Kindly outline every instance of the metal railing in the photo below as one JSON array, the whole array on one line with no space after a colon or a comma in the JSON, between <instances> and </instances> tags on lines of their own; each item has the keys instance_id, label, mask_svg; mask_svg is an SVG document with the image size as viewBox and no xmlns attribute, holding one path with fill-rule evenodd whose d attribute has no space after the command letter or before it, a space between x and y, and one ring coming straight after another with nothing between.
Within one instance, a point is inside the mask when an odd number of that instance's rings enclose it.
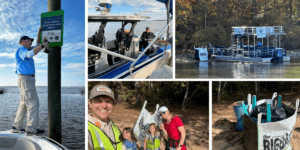
<instances>
[{"instance_id":1,"label":"metal railing","mask_svg":"<svg viewBox=\"0 0 300 150\"><path fill-rule=\"evenodd\" d=\"M108 54L118 57L132 61L135 61L135 59L122 55L108 50L103 48L100 48L96 46L89 44L88 43L88 48L94 50Z\"/></svg>"},{"instance_id":2,"label":"metal railing","mask_svg":"<svg viewBox=\"0 0 300 150\"><path fill-rule=\"evenodd\" d=\"M258 34L256 32L256 28L259 27L273 27L274 31L273 33L267 33L268 36L277 35L282 35L286 34L283 30L283 26L234 26L236 27L232 27L232 34L234 34L234 30L235 28L239 28L243 29L244 34L247 35L254 35Z\"/></svg>"},{"instance_id":3,"label":"metal railing","mask_svg":"<svg viewBox=\"0 0 300 150\"><path fill-rule=\"evenodd\" d=\"M173 18L162 30L151 42L149 45L148 43L148 45L143 52L139 55L137 59L133 60L135 61L130 65L129 71L130 69L130 73L132 76L132 71L134 68L134 66L139 59L143 56L154 43L162 34L168 27L169 26L171 25Z\"/></svg>"}]
</instances>

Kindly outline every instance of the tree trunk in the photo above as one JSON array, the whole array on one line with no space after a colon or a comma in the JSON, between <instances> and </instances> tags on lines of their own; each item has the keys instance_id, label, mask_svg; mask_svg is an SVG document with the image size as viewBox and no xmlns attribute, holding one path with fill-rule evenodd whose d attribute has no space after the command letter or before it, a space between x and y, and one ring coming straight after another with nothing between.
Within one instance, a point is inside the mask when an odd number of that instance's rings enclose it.
<instances>
[{"instance_id":1,"label":"tree trunk","mask_svg":"<svg viewBox=\"0 0 300 150\"><path fill-rule=\"evenodd\" d=\"M186 91L183 101L182 106L182 110L185 110L186 104L188 98L187 98L189 86L189 82L188 81L186 87Z\"/></svg>"},{"instance_id":2,"label":"tree trunk","mask_svg":"<svg viewBox=\"0 0 300 150\"><path fill-rule=\"evenodd\" d=\"M290 19L292 19L292 0L290 0Z\"/></svg>"},{"instance_id":3,"label":"tree trunk","mask_svg":"<svg viewBox=\"0 0 300 150\"><path fill-rule=\"evenodd\" d=\"M259 90L259 82L257 81L255 81L255 88L256 98L258 98Z\"/></svg>"},{"instance_id":4,"label":"tree trunk","mask_svg":"<svg viewBox=\"0 0 300 150\"><path fill-rule=\"evenodd\" d=\"M255 26L256 22L256 18L255 20L256 14L256 0L253 0L254 8L253 21L253 26Z\"/></svg>"},{"instance_id":5,"label":"tree trunk","mask_svg":"<svg viewBox=\"0 0 300 150\"><path fill-rule=\"evenodd\" d=\"M136 91L135 89L136 93L136 97L135 95L136 99L136 103L134 103L138 106L142 105L141 104L140 93L140 86L139 81L136 81L135 83L135 87Z\"/></svg>"},{"instance_id":6,"label":"tree trunk","mask_svg":"<svg viewBox=\"0 0 300 150\"><path fill-rule=\"evenodd\" d=\"M205 29L206 31L206 27L207 21L206 23L207 19L207 0L205 2Z\"/></svg>"},{"instance_id":7,"label":"tree trunk","mask_svg":"<svg viewBox=\"0 0 300 150\"><path fill-rule=\"evenodd\" d=\"M294 93L294 81L292 81L292 93Z\"/></svg>"},{"instance_id":8,"label":"tree trunk","mask_svg":"<svg viewBox=\"0 0 300 150\"><path fill-rule=\"evenodd\" d=\"M220 96L221 86L221 81L219 81L218 95L218 103L220 103L221 95Z\"/></svg>"}]
</instances>

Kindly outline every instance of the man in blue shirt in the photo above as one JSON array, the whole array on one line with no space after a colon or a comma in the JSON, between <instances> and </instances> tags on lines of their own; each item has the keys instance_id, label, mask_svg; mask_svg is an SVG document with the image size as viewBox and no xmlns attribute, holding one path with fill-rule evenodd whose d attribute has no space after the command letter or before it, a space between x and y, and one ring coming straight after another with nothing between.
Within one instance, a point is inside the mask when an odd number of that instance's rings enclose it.
<instances>
[{"instance_id":1,"label":"man in blue shirt","mask_svg":"<svg viewBox=\"0 0 300 150\"><path fill-rule=\"evenodd\" d=\"M20 131L26 131L22 128L23 122L26 112L28 112L27 116L27 120L26 135L30 135L42 133L45 131L37 129L39 122L39 101L36 90L35 83L35 69L33 57L39 53L43 49L49 47L49 42L46 42L46 38L41 46L39 42L42 28L39 28L37 39L37 43L35 46L31 46L34 39L27 36L22 36L19 42L20 46L17 51L15 55L16 63L16 73L18 76L18 86L20 90L21 94L21 98L19 106L15 120L13 126L11 130L12 133L16 133Z\"/></svg>"}]
</instances>

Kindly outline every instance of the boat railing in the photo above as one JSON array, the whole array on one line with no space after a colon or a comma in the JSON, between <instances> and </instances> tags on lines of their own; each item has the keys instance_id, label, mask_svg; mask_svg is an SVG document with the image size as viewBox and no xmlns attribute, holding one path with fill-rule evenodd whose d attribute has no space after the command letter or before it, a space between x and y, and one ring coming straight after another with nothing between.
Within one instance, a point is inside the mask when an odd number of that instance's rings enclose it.
<instances>
[{"instance_id":1,"label":"boat railing","mask_svg":"<svg viewBox=\"0 0 300 150\"><path fill-rule=\"evenodd\" d=\"M249 35L257 35L256 30L256 29L258 26L234 26L236 27L232 27L232 34L234 34L234 30L235 28L239 28L243 29L243 31L244 35L248 36ZM286 34L283 29L283 26L259 26L260 27L273 27L274 31L275 32L269 33L267 33L267 36L273 36Z\"/></svg>"},{"instance_id":2,"label":"boat railing","mask_svg":"<svg viewBox=\"0 0 300 150\"><path fill-rule=\"evenodd\" d=\"M55 144L61 148L63 150L69 150L61 144L54 140L46 136L42 136L41 138L44 138L49 141Z\"/></svg>"},{"instance_id":3,"label":"boat railing","mask_svg":"<svg viewBox=\"0 0 300 150\"><path fill-rule=\"evenodd\" d=\"M173 19L161 30L161 32L151 41L150 45L149 43L148 45L138 57L138 58L134 60L134 61L130 66L130 73L132 76L132 72L134 68L134 66L139 59L145 54L154 43L163 33L171 24Z\"/></svg>"},{"instance_id":4,"label":"boat railing","mask_svg":"<svg viewBox=\"0 0 300 150\"><path fill-rule=\"evenodd\" d=\"M111 55L122 58L127 60L134 61L135 61L135 59L122 55L108 50L103 48L98 47L90 44L88 44L88 48L94 50L98 51Z\"/></svg>"}]
</instances>

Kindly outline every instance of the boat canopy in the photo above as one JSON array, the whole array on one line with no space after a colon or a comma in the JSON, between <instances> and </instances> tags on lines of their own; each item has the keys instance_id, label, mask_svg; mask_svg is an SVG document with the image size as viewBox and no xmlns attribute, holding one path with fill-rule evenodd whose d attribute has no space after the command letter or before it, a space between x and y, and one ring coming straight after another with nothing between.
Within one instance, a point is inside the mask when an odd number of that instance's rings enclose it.
<instances>
[{"instance_id":1,"label":"boat canopy","mask_svg":"<svg viewBox=\"0 0 300 150\"><path fill-rule=\"evenodd\" d=\"M170 13L173 15L173 0L170 0L170 6L169 9L170 7L169 12ZM156 0L156 1L164 3L166 6L168 1L169 0Z\"/></svg>"},{"instance_id":2,"label":"boat canopy","mask_svg":"<svg viewBox=\"0 0 300 150\"><path fill-rule=\"evenodd\" d=\"M148 19L151 17L145 16L125 16L109 15L102 15L98 14L96 15L89 15L88 18L88 22L125 22L123 21L130 22L140 22L142 20Z\"/></svg>"},{"instance_id":3,"label":"boat canopy","mask_svg":"<svg viewBox=\"0 0 300 150\"><path fill-rule=\"evenodd\" d=\"M232 29L232 34L235 35L240 35L251 36L255 35L264 34L266 36L275 36L282 35L286 34L283 29L283 26L233 26Z\"/></svg>"}]
</instances>

